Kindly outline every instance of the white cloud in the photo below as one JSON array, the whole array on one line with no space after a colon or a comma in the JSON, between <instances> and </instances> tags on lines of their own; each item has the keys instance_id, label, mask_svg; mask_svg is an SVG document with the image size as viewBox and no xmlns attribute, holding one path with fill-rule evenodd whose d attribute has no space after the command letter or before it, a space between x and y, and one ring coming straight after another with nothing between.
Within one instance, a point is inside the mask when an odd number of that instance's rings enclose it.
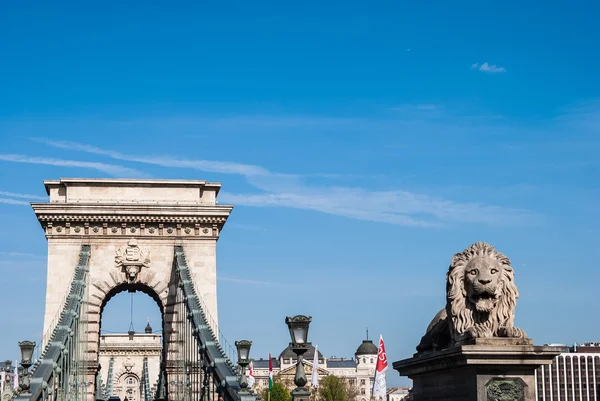
<instances>
[{"instance_id":1,"label":"white cloud","mask_svg":"<svg viewBox=\"0 0 600 401\"><path fill-rule=\"evenodd\" d=\"M110 175L123 178L128 177L143 177L147 175L137 170L118 165L94 162L89 162L59 159L36 157L32 157L15 154L0 154L0 160L10 162L49 165L63 167L73 167L94 169Z\"/></svg>"},{"instance_id":2,"label":"white cloud","mask_svg":"<svg viewBox=\"0 0 600 401\"><path fill-rule=\"evenodd\" d=\"M434 227L457 221L468 223L496 225L515 225L531 223L535 217L526 211L472 203L461 203L433 198L425 195L404 191L371 191L361 188L340 187L336 188L297 187L295 193L241 194L232 194L225 192L220 195L222 202L255 207L287 207L315 211L359 220L374 221L406 226L425 227Z\"/></svg>"},{"instance_id":3,"label":"white cloud","mask_svg":"<svg viewBox=\"0 0 600 401\"><path fill-rule=\"evenodd\" d=\"M455 221L495 225L518 225L529 222L531 216L526 211L471 203L461 203L431 198L426 195L404 191L372 191L362 188L340 187L317 187L305 184L306 176L274 173L260 166L228 162L200 160L181 160L166 156L144 157L124 154L79 143L35 139L51 146L106 156L120 160L178 168L190 168L208 172L243 175L250 184L265 192L256 194L237 194L222 192L220 196L220 202L255 207L285 207L315 211L354 219L417 227L429 227L438 226Z\"/></svg>"},{"instance_id":4,"label":"white cloud","mask_svg":"<svg viewBox=\"0 0 600 401\"><path fill-rule=\"evenodd\" d=\"M237 229L249 231L265 231L263 230L265 229L260 226L256 225L251 225L241 224L233 222L228 222L227 225L228 228L232 228Z\"/></svg>"},{"instance_id":5,"label":"white cloud","mask_svg":"<svg viewBox=\"0 0 600 401\"><path fill-rule=\"evenodd\" d=\"M222 281L238 283L243 284L266 285L275 285L280 286L284 284L282 284L264 281L248 279L231 277L225 277L221 276L216 278L218 279L216 280Z\"/></svg>"},{"instance_id":6,"label":"white cloud","mask_svg":"<svg viewBox=\"0 0 600 401\"><path fill-rule=\"evenodd\" d=\"M19 252L8 252L0 251L0 256L5 257L29 258L40 259L44 259L47 257L45 256L32 254Z\"/></svg>"},{"instance_id":7,"label":"white cloud","mask_svg":"<svg viewBox=\"0 0 600 401\"><path fill-rule=\"evenodd\" d=\"M38 138L34 138L35 141L41 142L56 148L66 149L106 156L118 160L137 162L147 164L157 165L165 167L184 168L190 168L208 172L231 174L240 174L245 176L270 174L267 170L258 166L229 162L202 160L187 160L165 155L158 157L145 157L141 156L127 155L114 151L102 149L85 144L63 141L55 141Z\"/></svg>"},{"instance_id":8,"label":"white cloud","mask_svg":"<svg viewBox=\"0 0 600 401\"><path fill-rule=\"evenodd\" d=\"M475 63L471 65L472 70L473 69L477 69L480 71L490 73L503 73L507 71L504 67L500 67L496 65L490 64L487 62L482 63L484 64Z\"/></svg>"},{"instance_id":9,"label":"white cloud","mask_svg":"<svg viewBox=\"0 0 600 401\"><path fill-rule=\"evenodd\" d=\"M47 197L40 196L36 195L27 194L15 193L12 192L0 191L0 195L5 196L16 198L30 199L41 200L47 200Z\"/></svg>"},{"instance_id":10,"label":"white cloud","mask_svg":"<svg viewBox=\"0 0 600 401\"><path fill-rule=\"evenodd\" d=\"M21 205L30 205L30 203L25 201L18 200L5 198L0 198L0 203L8 204Z\"/></svg>"}]
</instances>

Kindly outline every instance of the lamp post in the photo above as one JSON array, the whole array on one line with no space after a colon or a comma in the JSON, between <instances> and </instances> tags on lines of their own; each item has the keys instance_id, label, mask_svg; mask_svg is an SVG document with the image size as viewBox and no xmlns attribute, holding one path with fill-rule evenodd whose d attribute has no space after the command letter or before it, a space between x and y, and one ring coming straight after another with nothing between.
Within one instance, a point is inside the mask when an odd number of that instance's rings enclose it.
<instances>
[{"instance_id":1,"label":"lamp post","mask_svg":"<svg viewBox=\"0 0 600 401\"><path fill-rule=\"evenodd\" d=\"M249 358L249 354L252 342L247 340L242 340L234 342L237 349L238 355L238 364L241 368L240 383L240 393L245 394L249 393L248 389L248 384L246 376L246 367L250 364Z\"/></svg>"},{"instance_id":2,"label":"lamp post","mask_svg":"<svg viewBox=\"0 0 600 401\"><path fill-rule=\"evenodd\" d=\"M286 317L285 321L288 326L292 342L290 344L291 349L297 356L297 361L294 382L297 387L291 391L292 401L308 401L310 397L310 391L304 387L307 383L307 380L304 368L303 359L303 354L309 350L311 344L307 342L309 325L312 320L310 316L299 315L291 317Z\"/></svg>"},{"instance_id":3,"label":"lamp post","mask_svg":"<svg viewBox=\"0 0 600 401\"><path fill-rule=\"evenodd\" d=\"M20 364L22 368L22 372L20 376L20 384L19 386L23 394L30 394L30 388L29 369L32 364L32 359L33 351L35 347L36 343L31 341L23 341L18 343L21 353L21 360Z\"/></svg>"},{"instance_id":4,"label":"lamp post","mask_svg":"<svg viewBox=\"0 0 600 401\"><path fill-rule=\"evenodd\" d=\"M171 385L176 388L177 392L177 400L182 400L182 393L184 393L185 383L184 381L180 380L174 380L170 382Z\"/></svg>"},{"instance_id":5,"label":"lamp post","mask_svg":"<svg viewBox=\"0 0 600 401\"><path fill-rule=\"evenodd\" d=\"M9 393L12 397L10 373L12 369L12 364L11 360L5 360L4 363L5 378L4 379L5 381L4 386L4 390L2 394L2 398L5 399L4 395Z\"/></svg>"},{"instance_id":6,"label":"lamp post","mask_svg":"<svg viewBox=\"0 0 600 401\"><path fill-rule=\"evenodd\" d=\"M191 379L191 362L187 361L189 362L186 362L186 380L185 384L186 388L186 395L184 396L188 397L188 400L192 400Z\"/></svg>"}]
</instances>

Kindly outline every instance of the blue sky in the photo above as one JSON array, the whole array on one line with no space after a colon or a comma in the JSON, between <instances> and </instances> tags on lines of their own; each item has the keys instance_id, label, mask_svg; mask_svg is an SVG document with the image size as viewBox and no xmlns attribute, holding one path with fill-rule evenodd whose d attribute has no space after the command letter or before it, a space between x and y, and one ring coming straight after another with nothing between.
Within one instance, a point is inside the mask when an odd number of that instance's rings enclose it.
<instances>
[{"instance_id":1,"label":"blue sky","mask_svg":"<svg viewBox=\"0 0 600 401\"><path fill-rule=\"evenodd\" d=\"M52 7L45 3L3 2L0 6L0 211L5 230L0 230L0 267L5 278L0 309L5 322L0 349L3 358L17 358L17 340L41 338L45 280L46 241L28 202L46 199L42 180L64 177L131 177L201 179L223 182L220 202L236 205L218 243L218 291L221 328L229 340L252 339L254 358L279 353L289 341L283 317L299 313L313 315L310 337L326 355L351 356L369 328L373 336L383 333L389 358L395 360L410 356L433 315L443 306L445 273L452 255L479 239L491 243L512 259L520 292L516 321L538 343L598 340L600 325L587 311L597 309L596 249L599 230L600 79L594 67L598 62L598 4L590 2L546 2L543 7L521 2L405 3L305 2L297 6L275 2L223 2L211 5L106 2L98 8L73 2ZM121 294L108 303L103 327L113 331L129 329L129 294ZM136 329L159 317L157 309L144 294L134 297ZM404 382L393 372L387 373L390 384Z\"/></svg>"}]
</instances>

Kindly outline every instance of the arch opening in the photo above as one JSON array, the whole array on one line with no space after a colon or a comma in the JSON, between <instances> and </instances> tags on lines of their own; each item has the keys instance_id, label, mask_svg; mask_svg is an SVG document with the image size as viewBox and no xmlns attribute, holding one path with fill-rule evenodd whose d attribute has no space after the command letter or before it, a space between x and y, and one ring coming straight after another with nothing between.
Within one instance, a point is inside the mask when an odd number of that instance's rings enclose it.
<instances>
[{"instance_id":1,"label":"arch opening","mask_svg":"<svg viewBox=\"0 0 600 401\"><path fill-rule=\"evenodd\" d=\"M165 307L160 297L154 289L143 283L121 283L108 291L101 302L99 313L98 361L100 366L99 372L107 395L119 397L122 401L126 398L130 401L142 401L144 398L146 373L148 378L151 400L156 391L162 362L166 352L166 346L163 336L165 324Z\"/></svg>"}]
</instances>

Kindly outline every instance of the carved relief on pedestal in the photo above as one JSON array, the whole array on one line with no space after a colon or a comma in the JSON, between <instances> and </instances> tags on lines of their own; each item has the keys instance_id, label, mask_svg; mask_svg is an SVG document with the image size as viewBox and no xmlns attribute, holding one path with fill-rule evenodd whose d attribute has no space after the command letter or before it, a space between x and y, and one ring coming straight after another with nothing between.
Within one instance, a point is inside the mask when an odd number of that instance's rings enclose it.
<instances>
[{"instance_id":1,"label":"carved relief on pedestal","mask_svg":"<svg viewBox=\"0 0 600 401\"><path fill-rule=\"evenodd\" d=\"M524 401L524 384L521 379L515 378L517 379L493 379L486 385L487 401Z\"/></svg>"},{"instance_id":2,"label":"carved relief on pedestal","mask_svg":"<svg viewBox=\"0 0 600 401\"><path fill-rule=\"evenodd\" d=\"M132 369L135 364L136 363L132 362L131 358L127 357L125 361L123 363L123 367L124 367L126 372L129 373L130 373Z\"/></svg>"},{"instance_id":3,"label":"carved relief on pedestal","mask_svg":"<svg viewBox=\"0 0 600 401\"><path fill-rule=\"evenodd\" d=\"M128 243L128 245L125 249L121 248L117 249L115 259L116 267L120 268L123 272L127 281L131 283L137 281L138 275L143 267L149 267L151 262L150 257L150 253L148 249L141 249L138 245L136 239L131 239Z\"/></svg>"}]
</instances>

